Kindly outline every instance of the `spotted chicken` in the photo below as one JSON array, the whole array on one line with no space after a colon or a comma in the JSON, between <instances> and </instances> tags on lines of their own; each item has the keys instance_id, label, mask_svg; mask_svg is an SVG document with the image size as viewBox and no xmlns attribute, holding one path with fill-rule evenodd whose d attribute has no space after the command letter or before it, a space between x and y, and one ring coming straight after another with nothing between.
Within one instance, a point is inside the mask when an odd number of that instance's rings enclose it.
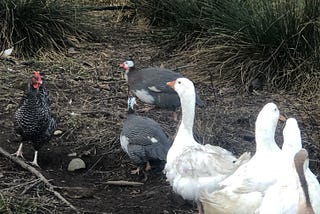
<instances>
[{"instance_id":1,"label":"spotted chicken","mask_svg":"<svg viewBox=\"0 0 320 214\"><path fill-rule=\"evenodd\" d=\"M14 115L14 128L17 134L21 135L22 141L15 155L23 157L22 149L24 141L31 142L35 150L34 157L32 164L38 166L38 152L43 145L49 142L52 136L57 124L55 119L51 113L49 95L41 75L37 70L29 81L28 86Z\"/></svg>"}]
</instances>

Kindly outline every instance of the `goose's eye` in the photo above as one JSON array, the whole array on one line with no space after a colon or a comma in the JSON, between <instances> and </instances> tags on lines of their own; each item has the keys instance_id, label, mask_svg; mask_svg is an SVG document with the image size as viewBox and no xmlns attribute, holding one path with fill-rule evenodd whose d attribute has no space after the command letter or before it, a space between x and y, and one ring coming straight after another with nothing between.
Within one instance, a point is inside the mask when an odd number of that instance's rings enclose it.
<instances>
[{"instance_id":1,"label":"goose's eye","mask_svg":"<svg viewBox=\"0 0 320 214\"><path fill-rule=\"evenodd\" d=\"M181 81L178 81L178 84L181 84Z\"/></svg>"}]
</instances>

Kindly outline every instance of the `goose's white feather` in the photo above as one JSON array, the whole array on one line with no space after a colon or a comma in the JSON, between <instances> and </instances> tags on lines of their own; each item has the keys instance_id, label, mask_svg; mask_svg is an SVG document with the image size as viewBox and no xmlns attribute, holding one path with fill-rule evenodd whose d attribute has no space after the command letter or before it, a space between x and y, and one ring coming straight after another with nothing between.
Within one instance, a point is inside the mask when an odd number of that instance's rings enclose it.
<instances>
[{"instance_id":1,"label":"goose's white feather","mask_svg":"<svg viewBox=\"0 0 320 214\"><path fill-rule=\"evenodd\" d=\"M263 214L272 213L298 213L299 199L303 193L300 187L301 185L294 164L294 158L295 154L299 152L302 147L300 130L297 121L293 118L289 118L283 131L284 142L282 147L283 159L282 164L283 168L276 184L270 187L267 191L265 196L259 209L259 213ZM315 176L307 166L305 172L306 179L308 184L308 189L312 206L314 209L315 213L320 213L320 187L318 182Z\"/></svg>"},{"instance_id":2,"label":"goose's white feather","mask_svg":"<svg viewBox=\"0 0 320 214\"><path fill-rule=\"evenodd\" d=\"M173 190L184 198L189 200L198 201L199 197L199 192L206 189L212 191L217 188L217 183L235 171L238 167L240 165L248 160L250 155L246 153L238 159L233 156L230 152L220 147L209 145L201 145L196 142L193 136L193 126L195 110L195 89L193 83L189 80L185 78L178 78L175 82L174 87L180 98L182 109L182 121L180 125L174 141L167 155L167 162L165 168L167 179L173 188Z\"/></svg>"},{"instance_id":3,"label":"goose's white feather","mask_svg":"<svg viewBox=\"0 0 320 214\"><path fill-rule=\"evenodd\" d=\"M234 213L241 214L254 213L257 208L259 207L264 193L269 186L276 182L276 179L280 169L279 164L281 157L281 150L276 144L274 139L275 131L280 114L277 106L273 103L268 103L263 108L257 117L255 130L256 144L256 153L251 159L251 160L239 167L234 173L218 184L223 188L213 192L206 191L201 194L201 201L204 207L205 213Z\"/></svg>"}]
</instances>

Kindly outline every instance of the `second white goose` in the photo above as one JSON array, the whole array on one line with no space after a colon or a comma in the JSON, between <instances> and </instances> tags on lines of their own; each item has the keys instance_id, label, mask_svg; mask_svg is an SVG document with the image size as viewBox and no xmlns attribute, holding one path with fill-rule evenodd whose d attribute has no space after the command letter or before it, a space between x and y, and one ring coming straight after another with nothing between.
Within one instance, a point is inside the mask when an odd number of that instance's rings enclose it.
<instances>
[{"instance_id":1,"label":"second white goose","mask_svg":"<svg viewBox=\"0 0 320 214\"><path fill-rule=\"evenodd\" d=\"M280 168L278 166L281 159L281 150L277 145L274 138L277 124L280 114L277 106L273 103L268 103L263 108L258 115L255 126L256 153L249 161L241 166L231 175L219 184L223 189L210 193L210 191L204 191L201 195L201 201L206 214L219 214L223 213L228 214L245 214L254 213L260 205L265 190L276 181Z\"/></svg>"}]
</instances>

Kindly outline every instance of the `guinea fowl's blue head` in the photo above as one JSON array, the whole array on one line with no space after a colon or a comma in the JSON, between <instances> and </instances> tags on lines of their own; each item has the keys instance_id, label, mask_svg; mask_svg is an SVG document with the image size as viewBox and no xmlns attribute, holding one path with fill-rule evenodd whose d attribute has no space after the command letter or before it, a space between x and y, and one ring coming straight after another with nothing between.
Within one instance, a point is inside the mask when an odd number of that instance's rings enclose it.
<instances>
[{"instance_id":1,"label":"guinea fowl's blue head","mask_svg":"<svg viewBox=\"0 0 320 214\"><path fill-rule=\"evenodd\" d=\"M125 78L128 82L128 73L133 70L134 70L135 66L135 65L133 61L134 60L128 60L126 61L121 64L120 63L120 67L124 68L125 72Z\"/></svg>"},{"instance_id":2,"label":"guinea fowl's blue head","mask_svg":"<svg viewBox=\"0 0 320 214\"><path fill-rule=\"evenodd\" d=\"M128 99L127 104L128 102L128 113L133 113L134 111L134 105L136 105L136 98L132 96L131 95Z\"/></svg>"},{"instance_id":3,"label":"guinea fowl's blue head","mask_svg":"<svg viewBox=\"0 0 320 214\"><path fill-rule=\"evenodd\" d=\"M43 83L41 75L39 71L35 71L34 74L34 75L31 79L30 84L32 87L33 88L38 90L42 84Z\"/></svg>"},{"instance_id":4,"label":"guinea fowl's blue head","mask_svg":"<svg viewBox=\"0 0 320 214\"><path fill-rule=\"evenodd\" d=\"M130 69L130 68L134 68L134 66L135 66L133 61L132 60L128 60L126 61L121 64L120 63L120 67L122 67L127 71L131 70Z\"/></svg>"}]
</instances>

